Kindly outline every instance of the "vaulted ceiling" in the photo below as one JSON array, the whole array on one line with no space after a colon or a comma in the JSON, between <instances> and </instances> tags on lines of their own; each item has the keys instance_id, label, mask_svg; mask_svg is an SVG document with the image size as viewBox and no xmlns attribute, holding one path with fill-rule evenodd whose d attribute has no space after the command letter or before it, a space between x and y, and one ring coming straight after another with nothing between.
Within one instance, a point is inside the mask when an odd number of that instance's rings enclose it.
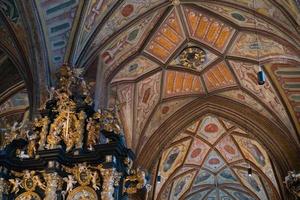
<instances>
[{"instance_id":1,"label":"vaulted ceiling","mask_svg":"<svg viewBox=\"0 0 300 200\"><path fill-rule=\"evenodd\" d=\"M182 163L173 169L182 173L165 177L170 186L168 196L173 192L171 185L175 185L183 179L190 181L178 198L192 199L193 194L204 192L207 198L215 193L220 200L223 194L233 199L239 199L235 194L235 189L230 186L226 188L215 186L223 169L231 172L241 193L255 199L260 198L239 175L237 170L242 172L245 168L241 163L251 163L256 170L253 177L262 177L257 183L262 185L267 172L258 170L260 166L255 164L247 156L236 138L241 135L234 132L234 128L227 128L223 118L248 133L242 138L249 143L254 143L262 149L267 160L272 160L276 169L270 168L278 173L278 195L273 197L266 193L269 199L278 199L282 192L282 181L284 170L300 167L300 161L294 154L299 152L300 110L300 13L298 0L217 0L119 0L32 0L26 1L0 0L0 78L0 104L12 106L16 97L21 103L16 105L16 113L24 113L29 105L32 116L47 98L49 88L55 84L55 72L64 62L85 70L85 77L92 86L95 97L96 105L103 107L117 103L120 107L120 116L128 146L134 150L137 155L137 163L156 174L166 154L177 142L170 142L176 137L181 137L181 132L189 132L181 140L188 156L196 140L207 147L206 160L210 159L210 152L215 152L225 165L217 171L211 172L200 163L186 168L187 160L182 159ZM202 131L193 134L185 129L195 120L201 120L204 115L214 116L224 132L220 138L230 138L241 156L238 162L231 163L217 146L223 142L212 143L201 137ZM192 180L204 171L214 177L206 188L198 187L194 192ZM201 57L196 64L190 67L183 62L183 58L192 59L189 48L198 52ZM258 85L257 76L260 66L268 76L265 85ZM276 184L270 184L261 191L268 193L267 187L276 188ZM0 111L0 116L10 116L11 112L4 112ZM153 198L159 192L156 188L152 194ZM21 112L20 105L25 109Z\"/></svg>"}]
</instances>

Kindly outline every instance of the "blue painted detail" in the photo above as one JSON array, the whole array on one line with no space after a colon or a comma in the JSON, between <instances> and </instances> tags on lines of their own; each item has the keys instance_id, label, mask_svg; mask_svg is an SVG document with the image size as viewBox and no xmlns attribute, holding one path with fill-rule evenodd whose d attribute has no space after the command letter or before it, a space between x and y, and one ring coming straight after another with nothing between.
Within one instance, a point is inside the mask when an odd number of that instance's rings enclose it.
<instances>
[{"instance_id":1,"label":"blue painted detail","mask_svg":"<svg viewBox=\"0 0 300 200\"><path fill-rule=\"evenodd\" d=\"M60 47L65 45L65 41L59 41L52 44L54 45L52 46L56 47Z\"/></svg>"},{"instance_id":2,"label":"blue painted detail","mask_svg":"<svg viewBox=\"0 0 300 200\"><path fill-rule=\"evenodd\" d=\"M57 56L53 58L55 59L53 60L57 61L61 60L61 57L59 56Z\"/></svg>"},{"instance_id":3,"label":"blue painted detail","mask_svg":"<svg viewBox=\"0 0 300 200\"><path fill-rule=\"evenodd\" d=\"M70 24L68 23L63 23L65 24L61 24L51 28L51 33L54 33L59 31L62 30L66 29L70 27Z\"/></svg>"},{"instance_id":4,"label":"blue painted detail","mask_svg":"<svg viewBox=\"0 0 300 200\"><path fill-rule=\"evenodd\" d=\"M70 0L66 2L58 5L47 10L46 13L48 15L58 11L59 10L64 9L76 3L76 0Z\"/></svg>"}]
</instances>

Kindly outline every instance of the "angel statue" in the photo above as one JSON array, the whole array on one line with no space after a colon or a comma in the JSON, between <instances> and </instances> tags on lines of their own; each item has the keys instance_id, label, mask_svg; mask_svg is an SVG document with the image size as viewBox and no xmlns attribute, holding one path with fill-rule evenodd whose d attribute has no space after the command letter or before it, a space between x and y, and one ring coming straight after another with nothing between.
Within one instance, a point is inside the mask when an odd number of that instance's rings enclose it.
<instances>
[{"instance_id":1,"label":"angel statue","mask_svg":"<svg viewBox=\"0 0 300 200\"><path fill-rule=\"evenodd\" d=\"M11 192L17 194L19 191L19 187L23 188L21 184L22 184L22 180L18 178L14 179L9 179L9 181L12 185L12 188Z\"/></svg>"},{"instance_id":2,"label":"angel statue","mask_svg":"<svg viewBox=\"0 0 300 200\"><path fill-rule=\"evenodd\" d=\"M73 190L73 185L77 183L77 182L72 175L68 175L68 178L66 177L62 179L67 183L67 187L65 191L65 193L69 193L68 192Z\"/></svg>"},{"instance_id":3,"label":"angel statue","mask_svg":"<svg viewBox=\"0 0 300 200\"><path fill-rule=\"evenodd\" d=\"M98 133L99 134L98 130L97 125L94 120L94 119L90 117L88 120L87 126L86 130L87 128L88 134L87 141L87 145L89 150L93 150L93 146L96 145L99 137Z\"/></svg>"},{"instance_id":4,"label":"angel statue","mask_svg":"<svg viewBox=\"0 0 300 200\"><path fill-rule=\"evenodd\" d=\"M40 176L36 175L34 176L33 177L33 181L37 183L36 184L43 190L46 190L47 187L46 187L44 183L43 184L39 177Z\"/></svg>"},{"instance_id":5,"label":"angel statue","mask_svg":"<svg viewBox=\"0 0 300 200\"><path fill-rule=\"evenodd\" d=\"M92 186L94 189L95 190L99 190L100 189L97 184L98 176L98 172L96 171L95 170L92 174Z\"/></svg>"}]
</instances>

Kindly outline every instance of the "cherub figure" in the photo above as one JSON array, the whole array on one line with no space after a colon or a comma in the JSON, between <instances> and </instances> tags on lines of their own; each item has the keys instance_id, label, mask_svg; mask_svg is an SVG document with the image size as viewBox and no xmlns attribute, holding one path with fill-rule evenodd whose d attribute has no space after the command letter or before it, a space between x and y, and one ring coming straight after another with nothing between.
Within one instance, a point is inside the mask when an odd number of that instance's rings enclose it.
<instances>
[{"instance_id":1,"label":"cherub figure","mask_svg":"<svg viewBox=\"0 0 300 200\"><path fill-rule=\"evenodd\" d=\"M97 170L96 172L95 170L92 174L92 181L91 179L92 183L92 187L95 189L93 190L99 190L100 189L97 184L98 174Z\"/></svg>"},{"instance_id":2,"label":"cherub figure","mask_svg":"<svg viewBox=\"0 0 300 200\"><path fill-rule=\"evenodd\" d=\"M67 187L65 193L69 193L68 192L73 190L73 185L77 183L77 182L72 175L68 175L68 177L67 179L66 177L62 179L67 183Z\"/></svg>"},{"instance_id":3,"label":"cherub figure","mask_svg":"<svg viewBox=\"0 0 300 200\"><path fill-rule=\"evenodd\" d=\"M22 183L21 179L17 178L15 179L9 179L9 181L13 186L11 192L17 194L19 191L19 187L23 188L21 184L22 184Z\"/></svg>"},{"instance_id":4,"label":"cherub figure","mask_svg":"<svg viewBox=\"0 0 300 200\"><path fill-rule=\"evenodd\" d=\"M37 183L37 184L42 190L46 190L47 186L46 188L45 184L43 184L39 177L40 176L35 175L33 178L33 181Z\"/></svg>"}]
</instances>

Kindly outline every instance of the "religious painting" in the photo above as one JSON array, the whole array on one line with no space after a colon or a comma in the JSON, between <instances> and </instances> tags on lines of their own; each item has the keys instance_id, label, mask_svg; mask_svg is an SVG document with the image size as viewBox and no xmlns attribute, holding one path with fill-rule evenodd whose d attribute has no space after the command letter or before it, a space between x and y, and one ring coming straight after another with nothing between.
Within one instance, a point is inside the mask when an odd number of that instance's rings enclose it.
<instances>
[{"instance_id":1,"label":"religious painting","mask_svg":"<svg viewBox=\"0 0 300 200\"><path fill-rule=\"evenodd\" d=\"M206 170L202 169L200 169L193 183L193 186L201 186L205 187L205 185L211 185L215 183L215 178L214 174L213 174L210 172Z\"/></svg>"},{"instance_id":2,"label":"religious painting","mask_svg":"<svg viewBox=\"0 0 300 200\"><path fill-rule=\"evenodd\" d=\"M175 170L177 168L183 163L188 149L190 144L191 140L186 140L169 148L165 151L164 152L162 156L162 161L159 168L162 178L167 179Z\"/></svg>"},{"instance_id":3,"label":"religious painting","mask_svg":"<svg viewBox=\"0 0 300 200\"><path fill-rule=\"evenodd\" d=\"M199 139L198 138L194 138L194 140L189 151L189 153L185 162L187 164L201 165L203 161L205 156L209 150L211 148L208 145Z\"/></svg>"},{"instance_id":4,"label":"religious painting","mask_svg":"<svg viewBox=\"0 0 300 200\"><path fill-rule=\"evenodd\" d=\"M203 167L207 168L208 169L213 172L217 172L226 164L219 154L216 151L212 150L206 158L206 162L205 160Z\"/></svg>"},{"instance_id":5,"label":"religious painting","mask_svg":"<svg viewBox=\"0 0 300 200\"><path fill-rule=\"evenodd\" d=\"M195 171L193 172L191 172L178 178L174 181L173 186L170 197L174 200L177 200L187 191L191 184L192 180L195 175Z\"/></svg>"},{"instance_id":6,"label":"religious painting","mask_svg":"<svg viewBox=\"0 0 300 200\"><path fill-rule=\"evenodd\" d=\"M237 174L243 183L245 185L254 193L260 198L258 199L268 199L266 195L265 189L264 189L262 184L257 174L253 173L252 172L252 176L249 176L247 171L246 170L238 169L234 169Z\"/></svg>"},{"instance_id":7,"label":"religious painting","mask_svg":"<svg viewBox=\"0 0 300 200\"><path fill-rule=\"evenodd\" d=\"M234 174L231 169L227 167L228 168L226 168L220 172L219 173L217 176L217 180L218 184L233 183L239 183L237 178Z\"/></svg>"},{"instance_id":8,"label":"religious painting","mask_svg":"<svg viewBox=\"0 0 300 200\"><path fill-rule=\"evenodd\" d=\"M222 155L226 160L229 163L239 160L242 160L243 158L241 154L236 146L234 142L228 134L227 136L223 137L220 142L216 145L216 147Z\"/></svg>"},{"instance_id":9,"label":"religious painting","mask_svg":"<svg viewBox=\"0 0 300 200\"><path fill-rule=\"evenodd\" d=\"M197 136L198 135L204 139L212 144L222 135L225 131L224 127L223 127L216 117L212 116L206 116L202 121L197 132Z\"/></svg>"},{"instance_id":10,"label":"religious painting","mask_svg":"<svg viewBox=\"0 0 300 200\"><path fill-rule=\"evenodd\" d=\"M277 184L269 157L268 157L267 153L261 145L256 141L236 135L237 136L233 136L239 145L245 157L250 160L261 169L272 182L276 188L278 188Z\"/></svg>"}]
</instances>

